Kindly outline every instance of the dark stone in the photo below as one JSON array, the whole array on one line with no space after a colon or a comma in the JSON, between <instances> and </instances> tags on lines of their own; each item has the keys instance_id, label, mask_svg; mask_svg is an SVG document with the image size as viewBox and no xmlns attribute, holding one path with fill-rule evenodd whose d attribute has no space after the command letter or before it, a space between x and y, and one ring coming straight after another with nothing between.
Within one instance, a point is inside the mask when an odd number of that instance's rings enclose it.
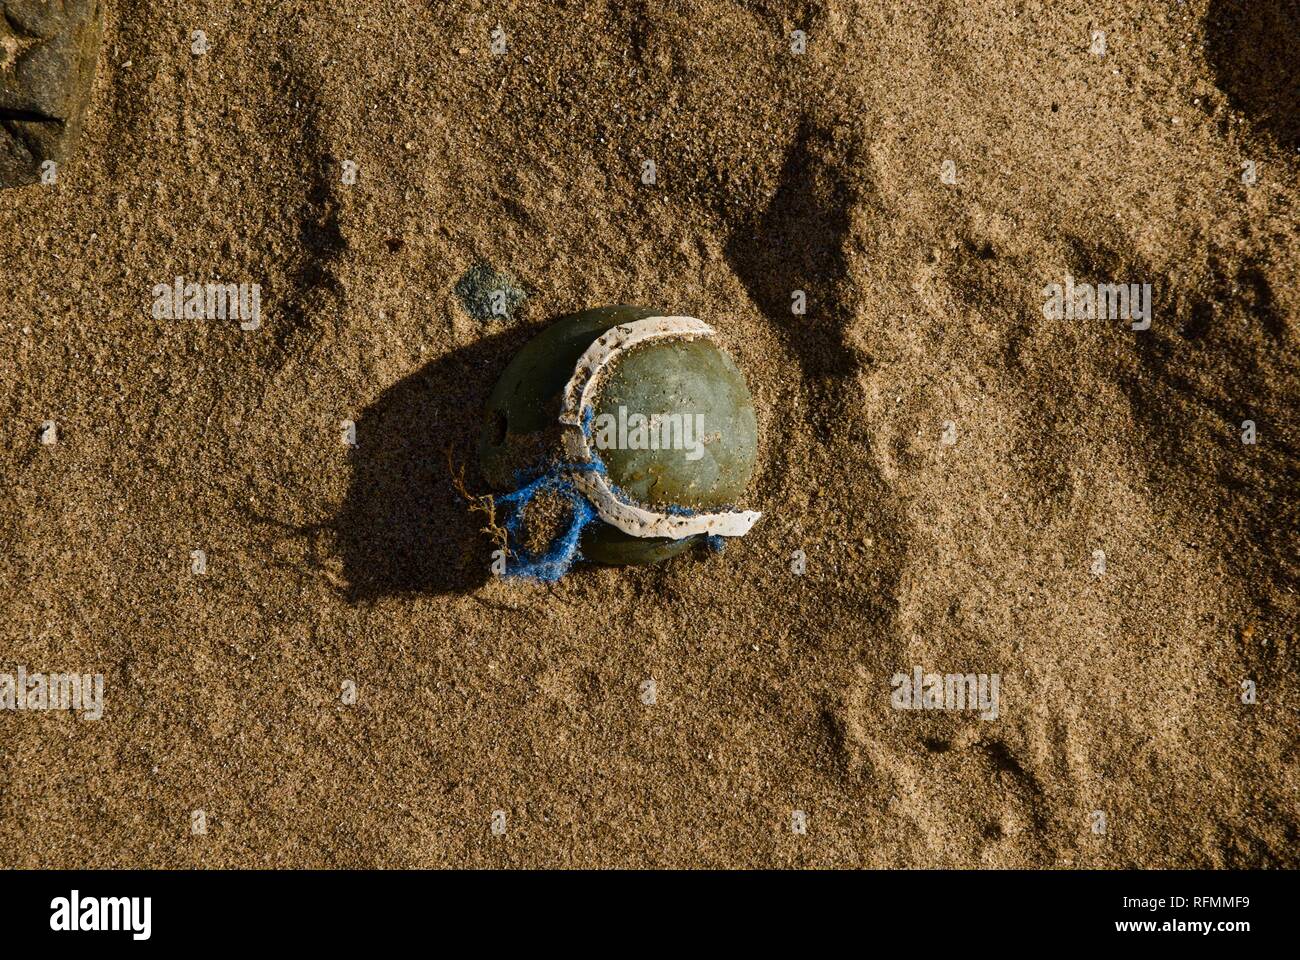
<instances>
[{"instance_id":1,"label":"dark stone","mask_svg":"<svg viewBox=\"0 0 1300 960\"><path fill-rule=\"evenodd\" d=\"M100 0L65 0L59 4L43 0L0 0L0 188L22 186L40 181L44 162L62 163L71 153L79 136L83 112L89 97L102 35L102 8Z\"/></svg>"}]
</instances>

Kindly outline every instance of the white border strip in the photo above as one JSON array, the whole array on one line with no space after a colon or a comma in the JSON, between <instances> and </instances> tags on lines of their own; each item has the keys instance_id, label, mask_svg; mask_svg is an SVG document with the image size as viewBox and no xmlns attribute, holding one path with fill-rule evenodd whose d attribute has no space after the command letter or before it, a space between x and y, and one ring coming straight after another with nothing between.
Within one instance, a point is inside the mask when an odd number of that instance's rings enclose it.
<instances>
[{"instance_id":1,"label":"white border strip","mask_svg":"<svg viewBox=\"0 0 1300 960\"><path fill-rule=\"evenodd\" d=\"M566 386L560 420L564 427L565 454L572 462L589 463L596 461L582 429L582 412L589 404L602 373L619 354L642 342L665 337L712 337L715 331L701 320L686 316L652 316L611 328L587 348L577 363L572 377ZM592 471L578 471L571 479L593 505L602 520L632 536L680 539L700 534L734 537L746 534L762 515L758 512L746 511L677 515L650 510L625 502L617 497L603 474Z\"/></svg>"}]
</instances>

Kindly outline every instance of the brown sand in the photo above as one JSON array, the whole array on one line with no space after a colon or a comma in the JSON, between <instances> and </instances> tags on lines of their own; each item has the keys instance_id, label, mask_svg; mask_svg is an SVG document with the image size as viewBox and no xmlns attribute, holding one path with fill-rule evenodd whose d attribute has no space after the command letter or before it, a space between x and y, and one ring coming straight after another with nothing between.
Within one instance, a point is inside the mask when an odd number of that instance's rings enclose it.
<instances>
[{"instance_id":1,"label":"brown sand","mask_svg":"<svg viewBox=\"0 0 1300 960\"><path fill-rule=\"evenodd\" d=\"M0 864L21 866L1220 866L1297 865L1298 310L1296 3L1256 0L1245 18L1226 0L811 2L346 3L127 2L112 5L81 151L56 184L0 192L0 479L0 670L103 672L105 717L0 712ZM728 551L637 570L586 569L547 589L489 579L488 542L451 491L443 449L470 461L479 403L513 350L555 314L613 302L657 304L713 322L751 382L764 443L751 503L767 516ZM890 676L913 669L1001 674L1001 716L892 710ZM264 326L151 317L152 287L176 277L262 284ZM1044 319L1042 287L1075 280L1152 283L1156 307L1148 332L1119 321ZM452 292L458 277L479 261L513 273L531 294L509 323L472 320ZM59 422L57 446L37 442L44 420ZM191 55L191 30L207 31L210 53ZM505 56L488 49L497 22L508 32ZM790 315L793 289L807 291L808 314ZM808 31L808 53L789 52L793 29ZM1092 30L1106 31L1106 55L1088 53ZM360 165L355 186L339 182L345 158ZM1258 423L1259 443L1240 442L1242 420ZM357 422L356 450L340 441L346 419Z\"/></svg>"}]
</instances>

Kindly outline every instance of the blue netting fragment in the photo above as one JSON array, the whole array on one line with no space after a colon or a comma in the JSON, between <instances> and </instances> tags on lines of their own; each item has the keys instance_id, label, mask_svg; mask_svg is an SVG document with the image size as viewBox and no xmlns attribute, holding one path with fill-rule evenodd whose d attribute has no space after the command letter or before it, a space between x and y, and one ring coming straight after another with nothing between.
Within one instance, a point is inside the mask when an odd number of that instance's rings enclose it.
<instances>
[{"instance_id":1,"label":"blue netting fragment","mask_svg":"<svg viewBox=\"0 0 1300 960\"><path fill-rule=\"evenodd\" d=\"M505 576L548 583L560 580L580 557L578 546L582 532L588 524L597 519L596 511L571 480L572 473L587 470L604 470L602 463L586 464L558 464L512 493L496 497L496 503L505 505L506 515L505 526L511 546L511 555L505 566ZM568 528L541 556L534 556L521 548L524 511L535 496L548 491L557 493L566 498L570 505L571 517Z\"/></svg>"},{"instance_id":2,"label":"blue netting fragment","mask_svg":"<svg viewBox=\"0 0 1300 960\"><path fill-rule=\"evenodd\" d=\"M606 474L605 465L597 458L590 463L556 463L544 473L530 480L521 475L515 479L523 485L518 490L495 497L495 503L505 507L505 525L512 554L505 566L504 576L548 583L559 581L581 557L579 546L582 533L587 525L598 520L596 510L571 480L572 474L590 471ZM541 556L534 556L521 548L525 512L530 502L539 494L550 491L565 497L570 505L571 517L568 528ZM588 404L582 411L581 428L585 437L590 439L595 410ZM711 551L721 553L725 547L724 537L709 534L704 540ZM666 513L681 516L692 516L697 512L685 507L670 505L659 508ZM610 489L621 501L632 502L611 483Z\"/></svg>"}]
</instances>

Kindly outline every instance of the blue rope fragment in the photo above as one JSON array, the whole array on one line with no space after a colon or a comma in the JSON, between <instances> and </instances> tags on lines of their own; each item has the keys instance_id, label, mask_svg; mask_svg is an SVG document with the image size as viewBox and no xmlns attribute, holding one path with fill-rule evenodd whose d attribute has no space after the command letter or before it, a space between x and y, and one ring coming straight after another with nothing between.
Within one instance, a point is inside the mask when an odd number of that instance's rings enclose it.
<instances>
[{"instance_id":1,"label":"blue rope fragment","mask_svg":"<svg viewBox=\"0 0 1300 960\"><path fill-rule=\"evenodd\" d=\"M595 509L570 478L573 473L592 472L607 475L605 464L597 458L590 462L554 464L545 472L526 482L524 473L515 478L523 485L511 493L497 496L494 502L505 507L506 519L504 524L512 551L502 576L552 584L563 578L581 557L579 547L581 536L586 527L599 519ZM568 528L540 557L529 553L521 548L525 512L532 499L544 492L554 492L566 498L572 514ZM721 553L725 548L725 537L708 534L703 541L712 552ZM583 411L581 426L584 435L589 439L595 411L588 405ZM661 511L676 516L692 516L698 511L678 505L664 505ZM622 500L629 502L623 493L611 484L610 489Z\"/></svg>"},{"instance_id":2,"label":"blue rope fragment","mask_svg":"<svg viewBox=\"0 0 1300 960\"><path fill-rule=\"evenodd\" d=\"M559 581L580 557L579 541L586 526L597 519L596 511L567 476L575 471L594 470L603 471L603 464L559 464L514 492L496 498L496 502L505 505L507 514L505 526L512 549L511 557L506 563L504 576L548 583ZM568 500L571 512L570 523L565 532L539 557L520 549L524 516L527 506L536 495L548 491L558 493Z\"/></svg>"}]
</instances>

